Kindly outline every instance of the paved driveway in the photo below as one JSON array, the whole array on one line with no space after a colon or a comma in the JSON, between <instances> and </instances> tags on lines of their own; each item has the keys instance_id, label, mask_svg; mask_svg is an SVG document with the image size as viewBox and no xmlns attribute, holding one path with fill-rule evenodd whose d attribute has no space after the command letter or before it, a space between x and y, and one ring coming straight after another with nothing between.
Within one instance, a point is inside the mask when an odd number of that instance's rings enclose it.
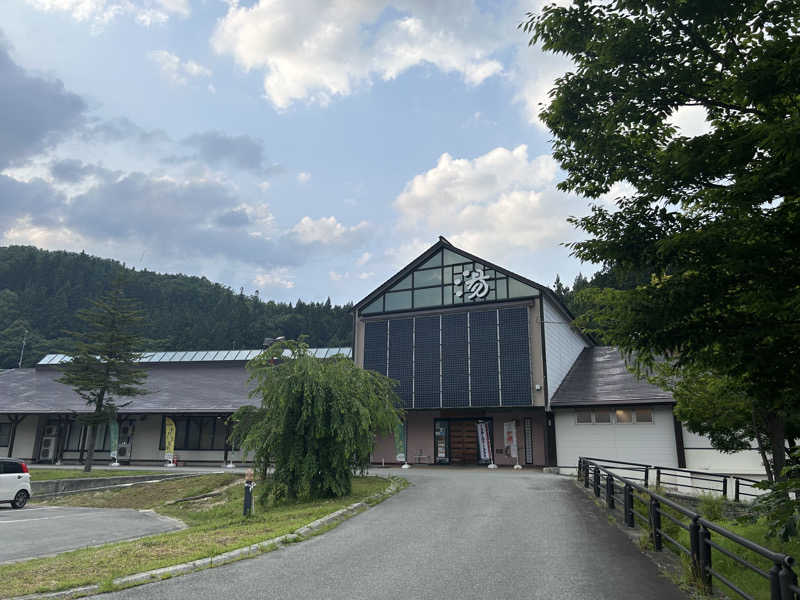
<instances>
[{"instance_id":1,"label":"paved driveway","mask_svg":"<svg viewBox=\"0 0 800 600\"><path fill-rule=\"evenodd\" d=\"M177 529L183 526L179 521L160 516L150 511L140 511L128 509L108 509L65 507L42 507L33 505L19 510L12 509L6 505L0 505L0 563L38 556L53 554L58 552Z\"/></svg>"},{"instance_id":2,"label":"paved driveway","mask_svg":"<svg viewBox=\"0 0 800 600\"><path fill-rule=\"evenodd\" d=\"M659 575L655 566L575 487L572 479L530 471L516 472L509 470L415 468L403 473L414 485L322 536L249 560L103 596L107 600L156 598L163 599L216 600L229 597L268 599L474 599L617 599L687 600L673 584Z\"/></svg>"}]
</instances>

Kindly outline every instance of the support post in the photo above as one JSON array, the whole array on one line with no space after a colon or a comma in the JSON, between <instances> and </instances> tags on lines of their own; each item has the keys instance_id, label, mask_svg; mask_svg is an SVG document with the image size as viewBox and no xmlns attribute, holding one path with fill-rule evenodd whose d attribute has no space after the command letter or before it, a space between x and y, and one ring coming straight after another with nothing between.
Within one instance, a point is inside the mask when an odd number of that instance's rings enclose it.
<instances>
[{"instance_id":1,"label":"support post","mask_svg":"<svg viewBox=\"0 0 800 600\"><path fill-rule=\"evenodd\" d=\"M649 467L645 467L644 470L644 487L649 487Z\"/></svg>"},{"instance_id":2,"label":"support post","mask_svg":"<svg viewBox=\"0 0 800 600\"><path fill-rule=\"evenodd\" d=\"M740 480L737 478L734 479L735 483L734 499L735 503L740 501Z\"/></svg>"},{"instance_id":3,"label":"support post","mask_svg":"<svg viewBox=\"0 0 800 600\"><path fill-rule=\"evenodd\" d=\"M712 567L712 548L709 543L711 536L710 531L704 526L700 524L699 538L699 563L700 579L704 587L704 591L708 594L711 594L713 590L711 569Z\"/></svg>"},{"instance_id":4,"label":"support post","mask_svg":"<svg viewBox=\"0 0 800 600\"><path fill-rule=\"evenodd\" d=\"M614 480L612 476L607 473L606 484L606 502L608 510L612 510L615 508L614 487Z\"/></svg>"},{"instance_id":5,"label":"support post","mask_svg":"<svg viewBox=\"0 0 800 600\"><path fill-rule=\"evenodd\" d=\"M798 582L797 576L793 571L789 562L791 558L787 556L781 566L779 577L781 600L795 600L796 596L792 590L792 586L796 586Z\"/></svg>"},{"instance_id":6,"label":"support post","mask_svg":"<svg viewBox=\"0 0 800 600\"><path fill-rule=\"evenodd\" d=\"M661 531L661 520L660 503L656 499L651 497L649 508L650 524L653 544L656 551L661 551L663 548L663 543Z\"/></svg>"},{"instance_id":7,"label":"support post","mask_svg":"<svg viewBox=\"0 0 800 600\"><path fill-rule=\"evenodd\" d=\"M655 481L656 488L660 487L661 483L661 469L657 466L655 470L656 472L656 483Z\"/></svg>"},{"instance_id":8,"label":"support post","mask_svg":"<svg viewBox=\"0 0 800 600\"><path fill-rule=\"evenodd\" d=\"M594 482L593 480L594 493L596 497L600 497L600 471L599 467L595 466L594 471Z\"/></svg>"},{"instance_id":9,"label":"support post","mask_svg":"<svg viewBox=\"0 0 800 600\"><path fill-rule=\"evenodd\" d=\"M728 477L724 477L723 479L722 486L722 496L727 500L728 479Z\"/></svg>"},{"instance_id":10,"label":"support post","mask_svg":"<svg viewBox=\"0 0 800 600\"><path fill-rule=\"evenodd\" d=\"M633 528L635 527L635 519L633 509L633 489L631 485L625 483L624 490L624 517L625 523L628 527Z\"/></svg>"},{"instance_id":11,"label":"support post","mask_svg":"<svg viewBox=\"0 0 800 600\"><path fill-rule=\"evenodd\" d=\"M699 516L694 516L689 525L690 548L693 574L698 581L702 581L701 573L699 549L700 543L700 529L698 521Z\"/></svg>"},{"instance_id":12,"label":"support post","mask_svg":"<svg viewBox=\"0 0 800 600\"><path fill-rule=\"evenodd\" d=\"M584 474L583 472L584 478L584 487L587 488L590 486L589 479L589 466L587 462L584 462Z\"/></svg>"}]
</instances>

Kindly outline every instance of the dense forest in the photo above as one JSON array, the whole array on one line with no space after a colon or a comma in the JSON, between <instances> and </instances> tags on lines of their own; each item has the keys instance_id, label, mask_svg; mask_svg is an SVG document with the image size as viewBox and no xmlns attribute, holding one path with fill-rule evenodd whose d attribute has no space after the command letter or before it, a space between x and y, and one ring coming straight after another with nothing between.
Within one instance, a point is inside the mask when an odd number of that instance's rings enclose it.
<instances>
[{"instance_id":1,"label":"dense forest","mask_svg":"<svg viewBox=\"0 0 800 600\"><path fill-rule=\"evenodd\" d=\"M162 274L128 268L117 261L63 251L46 251L27 246L0 247L0 368L17 367L24 337L26 339L23 366L32 366L48 353L70 351L71 339L65 332L82 328L75 313L106 291L116 276L124 272L124 287L128 296L137 300L145 316L141 334L147 341L144 350L260 348L265 337L285 336L291 340L305 334L311 346L352 346L352 305L334 306L329 300L324 303L278 303L239 293L201 277Z\"/></svg>"}]
</instances>

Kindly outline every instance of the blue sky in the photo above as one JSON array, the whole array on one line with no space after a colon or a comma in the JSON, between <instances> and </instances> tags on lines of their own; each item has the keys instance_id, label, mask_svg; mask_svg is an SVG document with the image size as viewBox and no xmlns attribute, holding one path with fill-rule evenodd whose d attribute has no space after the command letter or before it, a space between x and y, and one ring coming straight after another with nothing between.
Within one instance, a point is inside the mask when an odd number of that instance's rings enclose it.
<instances>
[{"instance_id":1,"label":"blue sky","mask_svg":"<svg viewBox=\"0 0 800 600\"><path fill-rule=\"evenodd\" d=\"M550 286L558 272L566 283L595 267L578 263L561 244L578 238L566 216L587 214L589 201L555 190L561 175L550 154L549 134L534 117L554 78L566 68L564 60L530 48L516 25L543 2L488 2L252 0L8 0L0 7L0 244L33 244L43 248L76 250L124 261L131 267L199 275L276 300L332 300L339 303L361 298L443 234L456 245Z\"/></svg>"}]
</instances>

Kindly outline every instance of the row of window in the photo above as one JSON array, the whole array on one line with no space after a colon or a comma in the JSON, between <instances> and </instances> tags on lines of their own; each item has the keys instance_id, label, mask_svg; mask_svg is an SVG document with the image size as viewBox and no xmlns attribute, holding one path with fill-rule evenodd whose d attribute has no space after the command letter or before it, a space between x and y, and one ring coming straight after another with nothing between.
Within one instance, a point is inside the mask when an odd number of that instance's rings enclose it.
<instances>
[{"instance_id":1,"label":"row of window","mask_svg":"<svg viewBox=\"0 0 800 600\"><path fill-rule=\"evenodd\" d=\"M207 416L188 416L186 417L171 417L175 424L175 451L184 450L224 450L227 430L223 417ZM159 449L165 450L165 418L162 418L161 435Z\"/></svg>"},{"instance_id":2,"label":"row of window","mask_svg":"<svg viewBox=\"0 0 800 600\"><path fill-rule=\"evenodd\" d=\"M577 424L653 424L653 411L649 408L621 408L617 409L600 408L596 409L576 409L575 413Z\"/></svg>"},{"instance_id":3,"label":"row of window","mask_svg":"<svg viewBox=\"0 0 800 600\"><path fill-rule=\"evenodd\" d=\"M76 422L69 423L64 451L79 451L82 437L86 426ZM109 451L110 434L109 429L106 424L99 424L97 430L95 442L95 451Z\"/></svg>"}]
</instances>

